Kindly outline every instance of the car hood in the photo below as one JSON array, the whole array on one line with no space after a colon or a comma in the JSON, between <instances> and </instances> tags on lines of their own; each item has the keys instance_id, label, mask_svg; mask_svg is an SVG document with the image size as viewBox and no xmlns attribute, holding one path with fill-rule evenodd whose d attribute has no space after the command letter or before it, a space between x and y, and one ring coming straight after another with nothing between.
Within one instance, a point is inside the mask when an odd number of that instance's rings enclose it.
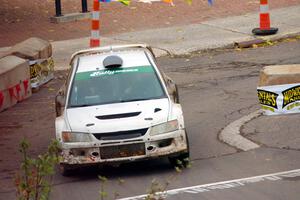
<instances>
[{"instance_id":1,"label":"car hood","mask_svg":"<svg viewBox=\"0 0 300 200\"><path fill-rule=\"evenodd\" d=\"M169 107L169 100L166 98L160 99L151 100L120 103L92 106L77 108L68 108L66 114L68 122L72 131L77 132L104 133L107 132L115 132L127 130L132 130L145 128L168 121Z\"/></svg>"}]
</instances>

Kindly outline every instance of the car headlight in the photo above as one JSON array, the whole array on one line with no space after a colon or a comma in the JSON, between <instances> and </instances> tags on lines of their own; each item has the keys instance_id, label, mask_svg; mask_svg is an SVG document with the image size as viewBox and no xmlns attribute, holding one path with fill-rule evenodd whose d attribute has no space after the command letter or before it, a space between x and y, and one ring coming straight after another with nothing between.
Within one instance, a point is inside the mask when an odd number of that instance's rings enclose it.
<instances>
[{"instance_id":1,"label":"car headlight","mask_svg":"<svg viewBox=\"0 0 300 200\"><path fill-rule=\"evenodd\" d=\"M66 143L77 142L90 142L91 140L90 134L88 133L71 132L67 131L63 131L62 134L62 141Z\"/></svg>"},{"instance_id":2,"label":"car headlight","mask_svg":"<svg viewBox=\"0 0 300 200\"><path fill-rule=\"evenodd\" d=\"M152 136L155 135L171 132L177 130L178 130L178 121L177 119L175 120L169 121L165 123L161 124L151 127L150 135Z\"/></svg>"}]
</instances>

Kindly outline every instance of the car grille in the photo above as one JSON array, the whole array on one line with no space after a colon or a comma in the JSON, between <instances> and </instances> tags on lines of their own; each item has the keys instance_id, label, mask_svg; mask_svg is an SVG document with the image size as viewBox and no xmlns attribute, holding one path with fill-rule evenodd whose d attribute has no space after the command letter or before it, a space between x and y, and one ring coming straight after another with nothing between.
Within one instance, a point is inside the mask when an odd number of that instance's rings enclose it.
<instances>
[{"instance_id":1,"label":"car grille","mask_svg":"<svg viewBox=\"0 0 300 200\"><path fill-rule=\"evenodd\" d=\"M120 145L114 146L100 147L100 155L101 159L106 159L119 158L136 156L145 155L145 144L143 143L138 143L136 144L132 144Z\"/></svg>"},{"instance_id":2,"label":"car grille","mask_svg":"<svg viewBox=\"0 0 300 200\"><path fill-rule=\"evenodd\" d=\"M108 133L98 133L92 134L99 140L115 140L130 139L139 137L145 135L148 129L149 128L145 128L145 129L132 130L128 131L112 132Z\"/></svg>"}]
</instances>

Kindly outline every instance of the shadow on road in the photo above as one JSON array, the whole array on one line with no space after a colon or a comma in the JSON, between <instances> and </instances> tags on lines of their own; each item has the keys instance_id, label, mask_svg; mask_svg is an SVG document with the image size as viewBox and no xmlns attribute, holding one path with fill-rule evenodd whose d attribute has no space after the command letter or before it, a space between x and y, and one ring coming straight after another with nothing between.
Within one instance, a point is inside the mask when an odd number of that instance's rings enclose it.
<instances>
[{"instance_id":1,"label":"shadow on road","mask_svg":"<svg viewBox=\"0 0 300 200\"><path fill-rule=\"evenodd\" d=\"M97 179L98 181L98 176L104 176L109 179L113 179L135 177L142 177L146 175L153 175L163 173L167 173L175 171L174 167L169 163L167 159L154 159L152 160L140 161L128 163L124 163L118 166L102 165L85 166L74 170L71 175L67 177L63 177L63 179L72 179L89 180ZM59 174L59 176L63 176Z\"/></svg>"}]
</instances>

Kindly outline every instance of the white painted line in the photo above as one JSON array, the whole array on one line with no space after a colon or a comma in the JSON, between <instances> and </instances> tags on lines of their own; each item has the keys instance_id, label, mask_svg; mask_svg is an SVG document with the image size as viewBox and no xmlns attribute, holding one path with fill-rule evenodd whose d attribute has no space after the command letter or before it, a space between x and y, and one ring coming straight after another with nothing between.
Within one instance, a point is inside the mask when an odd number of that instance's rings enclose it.
<instances>
[{"instance_id":1,"label":"white painted line","mask_svg":"<svg viewBox=\"0 0 300 200\"><path fill-rule=\"evenodd\" d=\"M278 181L287 178L300 177L300 169L296 169L294 170L286 171L275 173L245 178L219 182L207 184L193 186L189 187L181 188L170 190L168 190L164 192L160 192L155 195L158 197L165 197L179 194L184 193L196 194L216 190L222 190L244 186L248 184L261 182L266 181ZM148 194L143 194L145 195L142 195L130 197L119 199L120 200L135 200L146 199L147 195Z\"/></svg>"},{"instance_id":2,"label":"white painted line","mask_svg":"<svg viewBox=\"0 0 300 200\"><path fill-rule=\"evenodd\" d=\"M251 113L231 123L224 128L219 135L219 139L224 142L228 144L244 151L246 151L254 149L261 147L260 146L242 136L240 133L240 130L243 125L253 119L261 115L262 114L262 110L258 110L256 111Z\"/></svg>"}]
</instances>

